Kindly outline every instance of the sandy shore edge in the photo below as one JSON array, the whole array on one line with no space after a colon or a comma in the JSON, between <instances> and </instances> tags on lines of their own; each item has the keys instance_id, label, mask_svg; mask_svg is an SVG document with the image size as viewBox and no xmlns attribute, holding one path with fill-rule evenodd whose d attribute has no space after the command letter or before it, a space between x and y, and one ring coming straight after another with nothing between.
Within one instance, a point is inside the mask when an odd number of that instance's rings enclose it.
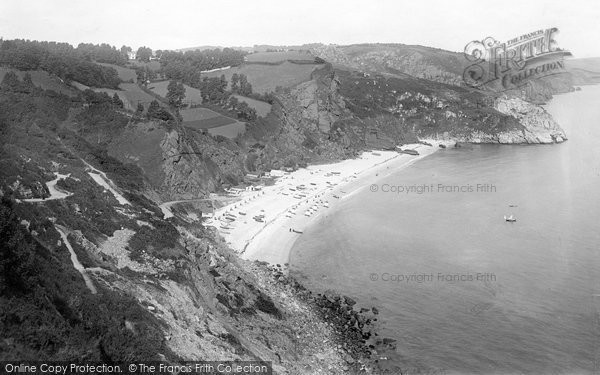
<instances>
[{"instance_id":1,"label":"sandy shore edge","mask_svg":"<svg viewBox=\"0 0 600 375\"><path fill-rule=\"evenodd\" d=\"M381 179L406 167L440 149L439 144L449 146L454 143L434 140L422 140L432 145L417 144L405 145L402 149L412 149L418 151L419 155L402 154L395 151L380 151L364 152L359 157L334 163L308 166L278 178L274 185L264 187L258 191L246 191L241 193L238 201L216 210L213 219L206 224L214 226L232 249L244 259L265 261L272 264L288 264L290 252L296 240L303 235L304 229L317 221L320 216L329 212L339 203Z\"/></svg>"}]
</instances>

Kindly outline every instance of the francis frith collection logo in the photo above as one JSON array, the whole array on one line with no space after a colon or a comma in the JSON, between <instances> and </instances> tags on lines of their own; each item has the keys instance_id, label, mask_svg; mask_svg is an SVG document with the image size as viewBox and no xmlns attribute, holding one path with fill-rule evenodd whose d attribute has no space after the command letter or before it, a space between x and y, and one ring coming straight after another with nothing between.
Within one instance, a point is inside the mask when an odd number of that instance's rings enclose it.
<instances>
[{"instance_id":1,"label":"francis frith collection logo","mask_svg":"<svg viewBox=\"0 0 600 375\"><path fill-rule=\"evenodd\" d=\"M571 53L558 47L554 38L558 32L558 28L548 28L535 31L512 39L506 42L502 43L491 37L486 38L480 41L476 40L469 43L465 46L464 53L465 58L471 63L464 71L463 78L467 85L478 88L493 87L494 89L507 90L518 88L526 84L532 80L556 74L565 73L564 58L571 55Z\"/></svg>"}]
</instances>

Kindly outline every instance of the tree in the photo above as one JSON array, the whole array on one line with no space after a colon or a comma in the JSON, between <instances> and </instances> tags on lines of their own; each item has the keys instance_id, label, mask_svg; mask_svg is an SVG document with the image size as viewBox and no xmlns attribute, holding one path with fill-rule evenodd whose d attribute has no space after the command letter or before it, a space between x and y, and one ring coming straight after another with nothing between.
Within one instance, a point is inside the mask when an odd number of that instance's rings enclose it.
<instances>
[{"instance_id":1,"label":"tree","mask_svg":"<svg viewBox=\"0 0 600 375\"><path fill-rule=\"evenodd\" d=\"M129 53L132 52L132 48L128 46L123 45L120 49L120 51L124 58L127 60L129 59Z\"/></svg>"},{"instance_id":2,"label":"tree","mask_svg":"<svg viewBox=\"0 0 600 375\"><path fill-rule=\"evenodd\" d=\"M113 105L114 105L120 108L124 108L124 104L122 100L120 98L117 93L114 93L112 100Z\"/></svg>"},{"instance_id":3,"label":"tree","mask_svg":"<svg viewBox=\"0 0 600 375\"><path fill-rule=\"evenodd\" d=\"M139 47L136 54L136 59L143 62L149 62L152 55L152 49L151 49L147 47Z\"/></svg>"},{"instance_id":4,"label":"tree","mask_svg":"<svg viewBox=\"0 0 600 375\"><path fill-rule=\"evenodd\" d=\"M160 107L159 103L155 100L153 100L150 104L150 105L147 112L147 117L150 119L157 119L165 121L168 121L173 119L171 115L168 111L163 108Z\"/></svg>"},{"instance_id":5,"label":"tree","mask_svg":"<svg viewBox=\"0 0 600 375\"><path fill-rule=\"evenodd\" d=\"M5 75L0 86L5 89L9 90L10 91L19 91L22 89L22 85L20 80L17 74L12 71L8 71Z\"/></svg>"},{"instance_id":6,"label":"tree","mask_svg":"<svg viewBox=\"0 0 600 375\"><path fill-rule=\"evenodd\" d=\"M231 90L233 93L237 93L239 90L239 77L238 73L233 73L232 77L231 78Z\"/></svg>"},{"instance_id":7,"label":"tree","mask_svg":"<svg viewBox=\"0 0 600 375\"><path fill-rule=\"evenodd\" d=\"M235 111L237 108L239 104L239 103L238 99L234 96L231 96L229 99L229 105L231 109Z\"/></svg>"},{"instance_id":8,"label":"tree","mask_svg":"<svg viewBox=\"0 0 600 375\"><path fill-rule=\"evenodd\" d=\"M237 107L237 112L238 118L248 121L252 121L256 120L257 116L256 111L252 108L245 102L244 101L240 101Z\"/></svg>"},{"instance_id":9,"label":"tree","mask_svg":"<svg viewBox=\"0 0 600 375\"><path fill-rule=\"evenodd\" d=\"M247 81L247 76L243 74L240 74L239 79L239 94L245 96L252 94L252 88L251 84Z\"/></svg>"},{"instance_id":10,"label":"tree","mask_svg":"<svg viewBox=\"0 0 600 375\"><path fill-rule=\"evenodd\" d=\"M26 86L31 88L34 87L34 83L33 83L31 75L29 72L24 73L23 82Z\"/></svg>"},{"instance_id":11,"label":"tree","mask_svg":"<svg viewBox=\"0 0 600 375\"><path fill-rule=\"evenodd\" d=\"M147 111L147 116L150 118L154 118L160 109L160 107L159 103L155 100L153 100L150 104Z\"/></svg>"},{"instance_id":12,"label":"tree","mask_svg":"<svg viewBox=\"0 0 600 375\"><path fill-rule=\"evenodd\" d=\"M186 90L182 83L178 82L174 80L171 80L168 85L167 90L166 98L171 106L175 108L181 108L183 105L183 101L185 97Z\"/></svg>"}]
</instances>

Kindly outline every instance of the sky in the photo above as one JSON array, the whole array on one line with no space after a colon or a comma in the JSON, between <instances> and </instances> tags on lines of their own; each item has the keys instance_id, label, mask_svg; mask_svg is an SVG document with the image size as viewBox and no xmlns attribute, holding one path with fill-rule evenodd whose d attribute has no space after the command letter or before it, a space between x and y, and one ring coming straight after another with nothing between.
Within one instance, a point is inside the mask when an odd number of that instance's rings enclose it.
<instances>
[{"instance_id":1,"label":"sky","mask_svg":"<svg viewBox=\"0 0 600 375\"><path fill-rule=\"evenodd\" d=\"M11 39L49 40L67 42L76 45L81 42L106 43L119 47L125 45L133 47L147 46L153 49L175 49L198 46L252 46L256 44L291 45L319 42L327 44L346 44L370 42L416 44L462 52L468 42L491 36L502 42L539 29L557 27L560 31L556 38L559 47L571 51L575 57L600 57L600 2L596 0L518 0L488 1L482 0L418 1L390 0L344 1L308 0L296 1L274 0L143 0L0 0L0 37Z\"/></svg>"}]
</instances>

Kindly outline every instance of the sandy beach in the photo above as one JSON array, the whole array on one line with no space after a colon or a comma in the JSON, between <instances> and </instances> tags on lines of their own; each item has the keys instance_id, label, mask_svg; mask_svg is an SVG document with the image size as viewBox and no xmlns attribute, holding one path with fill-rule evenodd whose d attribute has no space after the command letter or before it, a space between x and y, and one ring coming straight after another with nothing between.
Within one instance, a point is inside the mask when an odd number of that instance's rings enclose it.
<instances>
[{"instance_id":1,"label":"sandy beach","mask_svg":"<svg viewBox=\"0 0 600 375\"><path fill-rule=\"evenodd\" d=\"M402 154L395 151L381 151L365 152L359 157L335 163L309 166L287 174L277 179L274 185L264 187L259 191L243 191L238 201L216 210L213 219L206 224L216 227L227 243L244 259L265 261L270 263L283 265L287 263L292 246L306 228L341 201L378 180L407 166L439 150L439 144L444 142L425 140L433 146L420 144L404 145L402 149L412 149L418 151L419 155Z\"/></svg>"}]
</instances>

